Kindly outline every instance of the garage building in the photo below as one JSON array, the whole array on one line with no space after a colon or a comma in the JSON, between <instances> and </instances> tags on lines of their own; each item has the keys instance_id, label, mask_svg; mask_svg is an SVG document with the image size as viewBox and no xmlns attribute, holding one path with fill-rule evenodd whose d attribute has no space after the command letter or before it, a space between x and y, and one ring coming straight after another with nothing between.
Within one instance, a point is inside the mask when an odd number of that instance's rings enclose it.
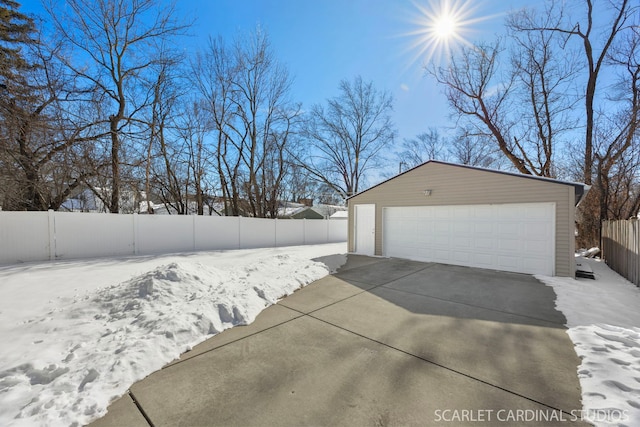
<instances>
[{"instance_id":1,"label":"garage building","mask_svg":"<svg viewBox=\"0 0 640 427\"><path fill-rule=\"evenodd\" d=\"M573 276L575 272L575 207L588 188L583 184L431 160L353 196L348 199L349 219L348 250L353 253L375 255L523 273L564 276Z\"/></svg>"}]
</instances>

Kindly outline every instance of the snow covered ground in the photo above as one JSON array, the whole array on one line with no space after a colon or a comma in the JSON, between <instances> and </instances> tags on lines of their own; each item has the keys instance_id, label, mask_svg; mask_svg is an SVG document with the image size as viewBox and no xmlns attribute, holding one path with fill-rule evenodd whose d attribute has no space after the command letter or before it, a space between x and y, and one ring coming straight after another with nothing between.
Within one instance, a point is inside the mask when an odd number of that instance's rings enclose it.
<instances>
[{"instance_id":1,"label":"snow covered ground","mask_svg":"<svg viewBox=\"0 0 640 427\"><path fill-rule=\"evenodd\" d=\"M115 259L85 260L0 267L0 426L83 425L105 414L109 402L126 392L130 385L162 367L196 344L232 326L251 323L263 309L299 288L323 277L346 260L346 256L333 256L329 266L311 260L316 257L346 253L346 243L267 249L244 250Z\"/></svg>"},{"instance_id":2,"label":"snow covered ground","mask_svg":"<svg viewBox=\"0 0 640 427\"><path fill-rule=\"evenodd\" d=\"M328 266L311 260L316 257L346 253L346 243L323 245L126 258L24 264L0 269L0 426L80 425L104 415L109 402L127 391L130 385L158 369L201 341L229 327L252 322L260 311L301 287L324 276L345 261L345 256L333 256ZM619 425L640 426L640 290L596 260L582 260L592 266L597 280L537 276L553 288L558 296L556 305L567 317L570 336L582 361L578 374L582 388L584 418L600 426Z\"/></svg>"},{"instance_id":3,"label":"snow covered ground","mask_svg":"<svg viewBox=\"0 0 640 427\"><path fill-rule=\"evenodd\" d=\"M540 280L553 287L557 295L556 306L567 318L568 333L574 343L577 355L582 359L578 374L582 390L583 418L598 426L640 426L640 289L621 277L600 260L581 258L581 262L588 264L593 269L596 280L535 276Z\"/></svg>"}]
</instances>

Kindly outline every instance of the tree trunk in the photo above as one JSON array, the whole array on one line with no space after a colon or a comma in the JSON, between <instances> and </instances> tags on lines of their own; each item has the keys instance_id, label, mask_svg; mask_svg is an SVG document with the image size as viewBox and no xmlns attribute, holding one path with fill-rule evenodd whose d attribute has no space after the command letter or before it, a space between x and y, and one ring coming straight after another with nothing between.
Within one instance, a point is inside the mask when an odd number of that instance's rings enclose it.
<instances>
[{"instance_id":1,"label":"tree trunk","mask_svg":"<svg viewBox=\"0 0 640 427\"><path fill-rule=\"evenodd\" d=\"M110 204L109 209L111 213L119 213L120 185L120 163L119 159L120 149L120 142L118 132L118 126L119 118L115 116L111 116L110 119L111 153L111 168L112 176Z\"/></svg>"}]
</instances>

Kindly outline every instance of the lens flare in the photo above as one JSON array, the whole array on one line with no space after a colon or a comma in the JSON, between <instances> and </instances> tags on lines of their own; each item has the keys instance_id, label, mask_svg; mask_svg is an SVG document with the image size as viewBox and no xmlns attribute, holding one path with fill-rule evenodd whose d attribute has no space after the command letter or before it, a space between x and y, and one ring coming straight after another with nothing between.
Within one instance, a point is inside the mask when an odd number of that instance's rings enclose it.
<instances>
[{"instance_id":1,"label":"lens flare","mask_svg":"<svg viewBox=\"0 0 640 427\"><path fill-rule=\"evenodd\" d=\"M412 21L416 29L405 34L413 39L409 48L413 56L411 63L420 61L425 65L433 61L440 62L446 61L456 49L464 45L471 45L470 38L473 34L473 25L492 18L495 16L479 16L478 11L480 2L476 0L430 0L426 5L413 3L418 12Z\"/></svg>"}]
</instances>

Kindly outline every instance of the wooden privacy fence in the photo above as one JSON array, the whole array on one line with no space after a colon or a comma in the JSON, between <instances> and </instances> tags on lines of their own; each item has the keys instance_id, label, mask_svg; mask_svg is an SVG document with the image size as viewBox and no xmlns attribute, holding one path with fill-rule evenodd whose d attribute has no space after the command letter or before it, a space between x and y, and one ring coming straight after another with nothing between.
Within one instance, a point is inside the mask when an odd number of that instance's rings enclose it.
<instances>
[{"instance_id":1,"label":"wooden privacy fence","mask_svg":"<svg viewBox=\"0 0 640 427\"><path fill-rule=\"evenodd\" d=\"M275 247L342 242L347 240L347 220L315 220L273 219L185 215L120 215L95 213L41 212L0 212L0 264L9 264L21 262L83 258L92 257L141 255L180 252Z\"/></svg>"},{"instance_id":2,"label":"wooden privacy fence","mask_svg":"<svg viewBox=\"0 0 640 427\"><path fill-rule=\"evenodd\" d=\"M640 287L640 225L637 219L630 220L609 220L603 221L602 228L602 242L601 242L603 258L610 267L636 285Z\"/></svg>"}]
</instances>

